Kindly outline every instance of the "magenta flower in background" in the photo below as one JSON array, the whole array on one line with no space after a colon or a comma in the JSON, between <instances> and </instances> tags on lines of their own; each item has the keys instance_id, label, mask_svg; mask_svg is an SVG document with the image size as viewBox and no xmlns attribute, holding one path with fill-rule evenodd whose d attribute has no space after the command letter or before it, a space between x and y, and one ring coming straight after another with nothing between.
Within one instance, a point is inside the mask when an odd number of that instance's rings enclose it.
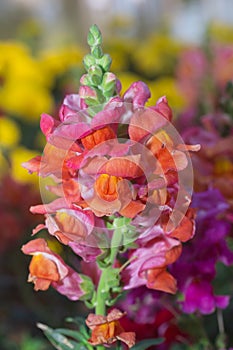
<instances>
[{"instance_id":1,"label":"magenta flower in background","mask_svg":"<svg viewBox=\"0 0 233 350\"><path fill-rule=\"evenodd\" d=\"M227 308L229 301L229 296L225 296L217 295L213 288L213 281L216 275L216 265L219 261L228 266L233 264L233 253L229 248L226 240L231 232L231 225L224 216L229 206L223 197L217 189L210 189L205 192L195 193L193 196L192 206L197 209L196 225L196 235L188 244L184 246L180 259L171 267L171 271L177 279L178 287L185 299L180 303L184 312L192 313L198 310L204 314L209 314L213 312L216 307L223 308Z\"/></svg>"}]
</instances>

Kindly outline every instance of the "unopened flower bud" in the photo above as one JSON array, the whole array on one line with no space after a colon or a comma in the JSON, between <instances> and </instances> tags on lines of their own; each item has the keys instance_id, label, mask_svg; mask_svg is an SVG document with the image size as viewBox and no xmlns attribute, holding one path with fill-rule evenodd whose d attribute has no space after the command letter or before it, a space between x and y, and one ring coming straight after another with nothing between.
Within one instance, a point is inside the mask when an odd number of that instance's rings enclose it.
<instances>
[{"instance_id":1,"label":"unopened flower bud","mask_svg":"<svg viewBox=\"0 0 233 350\"><path fill-rule=\"evenodd\" d=\"M103 77L102 84L102 88L105 96L109 95L108 96L108 97L113 96L113 95L116 90L116 77L113 73L109 72L106 72Z\"/></svg>"},{"instance_id":2,"label":"unopened flower bud","mask_svg":"<svg viewBox=\"0 0 233 350\"><path fill-rule=\"evenodd\" d=\"M79 94L80 98L85 99L87 98L91 98L96 100L97 98L97 94L96 90L88 86L80 86L79 90Z\"/></svg>"},{"instance_id":3,"label":"unopened flower bud","mask_svg":"<svg viewBox=\"0 0 233 350\"><path fill-rule=\"evenodd\" d=\"M80 84L82 85L86 85L91 86L92 84L92 82L88 74L83 74L80 79Z\"/></svg>"},{"instance_id":4,"label":"unopened flower bud","mask_svg":"<svg viewBox=\"0 0 233 350\"><path fill-rule=\"evenodd\" d=\"M98 63L102 68L106 73L110 68L112 61L111 57L107 54L104 54L99 60L98 58Z\"/></svg>"},{"instance_id":5,"label":"unopened flower bud","mask_svg":"<svg viewBox=\"0 0 233 350\"><path fill-rule=\"evenodd\" d=\"M103 52L101 47L100 46L96 46L92 48L91 52L94 57L98 59L99 59L103 56Z\"/></svg>"},{"instance_id":6,"label":"unopened flower bud","mask_svg":"<svg viewBox=\"0 0 233 350\"><path fill-rule=\"evenodd\" d=\"M98 66L96 65L94 65L90 67L88 71L89 78L93 84L94 85L98 86L99 85L100 85L102 81L103 73L102 69Z\"/></svg>"},{"instance_id":7,"label":"unopened flower bud","mask_svg":"<svg viewBox=\"0 0 233 350\"><path fill-rule=\"evenodd\" d=\"M88 86L80 86L79 91L80 98L85 100L85 103L90 106L93 105L99 104L104 102L105 98L104 97L100 91L94 88L92 88Z\"/></svg>"},{"instance_id":8,"label":"unopened flower bud","mask_svg":"<svg viewBox=\"0 0 233 350\"><path fill-rule=\"evenodd\" d=\"M87 71L92 65L95 65L96 61L95 56L94 58L91 54L87 54L87 56L86 54L83 60L83 63Z\"/></svg>"},{"instance_id":9,"label":"unopened flower bud","mask_svg":"<svg viewBox=\"0 0 233 350\"><path fill-rule=\"evenodd\" d=\"M89 30L87 41L89 46L91 47L101 45L102 43L102 36L100 31L97 25L92 25Z\"/></svg>"}]
</instances>

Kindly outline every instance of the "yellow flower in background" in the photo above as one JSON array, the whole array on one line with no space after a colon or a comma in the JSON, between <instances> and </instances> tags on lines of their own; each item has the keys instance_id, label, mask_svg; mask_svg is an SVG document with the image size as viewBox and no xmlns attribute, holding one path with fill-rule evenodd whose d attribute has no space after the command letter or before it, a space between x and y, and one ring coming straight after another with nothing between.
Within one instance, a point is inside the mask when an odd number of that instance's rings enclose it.
<instances>
[{"instance_id":1,"label":"yellow flower in background","mask_svg":"<svg viewBox=\"0 0 233 350\"><path fill-rule=\"evenodd\" d=\"M145 40L143 44L137 46L137 50L134 51L133 61L138 71L142 73L149 78L165 74L172 74L174 70L176 61L178 55L181 51L182 47L181 43L170 37L166 35L153 35L146 40Z\"/></svg>"},{"instance_id":2,"label":"yellow flower in background","mask_svg":"<svg viewBox=\"0 0 233 350\"><path fill-rule=\"evenodd\" d=\"M12 119L5 117L0 117L0 148L2 148L6 149L11 148L15 146L19 143L21 135L20 129L19 128L15 121L12 120Z\"/></svg>"},{"instance_id":3,"label":"yellow flower in background","mask_svg":"<svg viewBox=\"0 0 233 350\"><path fill-rule=\"evenodd\" d=\"M79 68L83 70L83 65L82 61L85 54L85 51L81 48L77 46L72 46L54 50L49 50L43 51L40 55L39 60L41 65L46 73L48 78L52 81L56 77L63 74L69 70L70 68L75 67Z\"/></svg>"},{"instance_id":4,"label":"yellow flower in background","mask_svg":"<svg viewBox=\"0 0 233 350\"><path fill-rule=\"evenodd\" d=\"M0 92L0 105L2 109L11 114L15 116L20 117L29 122L38 122L41 114L45 112L51 113L54 104L53 99L48 90L42 86L33 85L25 81L21 82L13 81L7 81L4 87Z\"/></svg>"},{"instance_id":5,"label":"yellow flower in background","mask_svg":"<svg viewBox=\"0 0 233 350\"><path fill-rule=\"evenodd\" d=\"M207 29L207 34L209 38L215 42L221 43L224 44L233 44L233 26L228 25L224 23L218 22L212 22Z\"/></svg>"},{"instance_id":6,"label":"yellow flower in background","mask_svg":"<svg viewBox=\"0 0 233 350\"><path fill-rule=\"evenodd\" d=\"M24 118L28 121L33 121L36 117L37 121L41 113L51 111L53 106L53 100L50 94L49 86L50 82L42 66L31 54L29 49L23 44L12 42L0 42L0 49L1 53L0 60L0 75L2 83L0 90L0 108L4 110L7 114L12 114L18 117Z\"/></svg>"},{"instance_id":7,"label":"yellow flower in background","mask_svg":"<svg viewBox=\"0 0 233 350\"><path fill-rule=\"evenodd\" d=\"M116 72L116 73L120 71L127 71L130 67L130 63L132 52L136 51L136 41L131 40L133 39L128 40L121 38L111 38L111 40L107 40L105 45L104 46L104 50L109 53L112 59L111 71Z\"/></svg>"},{"instance_id":8,"label":"yellow flower in background","mask_svg":"<svg viewBox=\"0 0 233 350\"><path fill-rule=\"evenodd\" d=\"M0 179L5 175L8 173L9 169L9 164L3 154L1 148L0 150Z\"/></svg>"},{"instance_id":9,"label":"yellow flower in background","mask_svg":"<svg viewBox=\"0 0 233 350\"><path fill-rule=\"evenodd\" d=\"M31 55L30 50L27 46L20 43L5 41L7 42L0 42L0 49L1 53L0 62L0 67L2 67L2 71L0 68L0 75L6 80L10 80L23 81L21 82L27 81L28 83L45 86L48 84L47 76L44 73L40 64L38 60Z\"/></svg>"},{"instance_id":10,"label":"yellow flower in background","mask_svg":"<svg viewBox=\"0 0 233 350\"><path fill-rule=\"evenodd\" d=\"M39 154L35 151L30 150L22 146L21 146L14 149L10 152L9 157L11 165L11 175L14 180L21 183L29 183L34 185L38 188L39 187L39 183L38 176L35 174L29 174L27 170L23 168L21 164L26 161L38 155Z\"/></svg>"},{"instance_id":11,"label":"yellow flower in background","mask_svg":"<svg viewBox=\"0 0 233 350\"><path fill-rule=\"evenodd\" d=\"M159 98L164 95L166 95L169 104L171 108L177 111L181 110L185 105L185 101L183 96L176 83L175 79L167 77L164 77L148 83L151 93L151 98L149 101L149 105L154 105Z\"/></svg>"},{"instance_id":12,"label":"yellow flower in background","mask_svg":"<svg viewBox=\"0 0 233 350\"><path fill-rule=\"evenodd\" d=\"M132 83L136 81L143 80L143 78L136 74L129 72L119 72L117 75L117 77L120 81L122 85L122 94L129 88Z\"/></svg>"}]
</instances>

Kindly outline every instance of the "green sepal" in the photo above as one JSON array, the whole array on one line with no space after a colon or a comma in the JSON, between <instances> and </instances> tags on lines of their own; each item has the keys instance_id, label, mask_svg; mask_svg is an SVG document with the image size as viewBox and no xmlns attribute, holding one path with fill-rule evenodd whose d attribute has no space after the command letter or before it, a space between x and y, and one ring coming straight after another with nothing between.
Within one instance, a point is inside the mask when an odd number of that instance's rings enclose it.
<instances>
[{"instance_id":1,"label":"green sepal","mask_svg":"<svg viewBox=\"0 0 233 350\"><path fill-rule=\"evenodd\" d=\"M111 265L111 261L110 257L111 251L109 248L102 248L102 252L97 258L97 263L100 269L104 269L109 266Z\"/></svg>"},{"instance_id":2,"label":"green sepal","mask_svg":"<svg viewBox=\"0 0 233 350\"><path fill-rule=\"evenodd\" d=\"M83 301L92 299L95 289L94 285L92 281L88 276L81 274L80 275L82 282L81 281L80 286L82 290L85 294L80 297L79 299Z\"/></svg>"},{"instance_id":3,"label":"green sepal","mask_svg":"<svg viewBox=\"0 0 233 350\"><path fill-rule=\"evenodd\" d=\"M103 76L102 83L102 87L103 91L115 91L116 87L116 77L113 73L109 72L106 72Z\"/></svg>"},{"instance_id":4,"label":"green sepal","mask_svg":"<svg viewBox=\"0 0 233 350\"><path fill-rule=\"evenodd\" d=\"M92 89L95 89L96 93L97 96L95 97L85 97L84 99L87 105L90 106L98 104L101 104L105 102L105 98L102 93L98 88L95 88L92 86L91 85Z\"/></svg>"},{"instance_id":5,"label":"green sepal","mask_svg":"<svg viewBox=\"0 0 233 350\"><path fill-rule=\"evenodd\" d=\"M106 286L107 286L109 290L119 286L120 282L120 269L118 268L112 268L111 266L104 270L105 274L105 280Z\"/></svg>"},{"instance_id":6,"label":"green sepal","mask_svg":"<svg viewBox=\"0 0 233 350\"><path fill-rule=\"evenodd\" d=\"M92 82L91 78L88 74L84 74L81 78L80 81L81 85L86 85L91 87L92 86Z\"/></svg>"},{"instance_id":7,"label":"green sepal","mask_svg":"<svg viewBox=\"0 0 233 350\"><path fill-rule=\"evenodd\" d=\"M88 74L89 80L94 84L92 85L97 86L101 84L102 83L103 73L102 69L97 65L92 65L88 70Z\"/></svg>"},{"instance_id":8,"label":"green sepal","mask_svg":"<svg viewBox=\"0 0 233 350\"><path fill-rule=\"evenodd\" d=\"M102 55L103 57L103 52L101 47L100 46L96 46L91 49L91 54L97 59L101 59Z\"/></svg>"},{"instance_id":9,"label":"green sepal","mask_svg":"<svg viewBox=\"0 0 233 350\"><path fill-rule=\"evenodd\" d=\"M109 70L111 66L112 60L109 54L104 54L101 58L97 60L97 64L99 64L105 72L109 71Z\"/></svg>"},{"instance_id":10,"label":"green sepal","mask_svg":"<svg viewBox=\"0 0 233 350\"><path fill-rule=\"evenodd\" d=\"M88 69L92 66L96 64L96 61L95 56L94 58L91 54L87 54L84 56L83 63L85 68L88 72Z\"/></svg>"}]
</instances>

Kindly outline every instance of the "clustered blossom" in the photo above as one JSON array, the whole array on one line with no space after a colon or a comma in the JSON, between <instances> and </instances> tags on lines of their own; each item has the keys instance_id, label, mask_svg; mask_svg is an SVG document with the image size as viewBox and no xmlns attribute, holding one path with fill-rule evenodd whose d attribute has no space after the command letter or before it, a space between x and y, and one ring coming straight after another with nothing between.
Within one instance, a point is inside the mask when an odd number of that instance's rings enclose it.
<instances>
[{"instance_id":1,"label":"clustered blossom","mask_svg":"<svg viewBox=\"0 0 233 350\"><path fill-rule=\"evenodd\" d=\"M79 93L66 96L56 118L46 114L41 115L40 127L46 138L47 142L42 156L37 156L23 165L31 173L35 172L42 178L51 178L55 184L46 186L48 191L57 197L50 202L36 205L29 208L33 214L43 214L46 220L33 230L34 235L44 228L63 244L68 246L83 260L81 266L95 266L96 273L99 274L97 263L104 265L109 257L114 272L119 273L115 281L105 281L105 294L114 299L114 293L120 289L128 290L142 286L173 294L177 292L177 283L175 278L170 272L170 265L175 263L181 254L183 242L187 242L193 237L195 229L194 219L195 213L194 209L189 208L192 183L188 183L190 163L189 151L199 151L199 145L185 145L171 127L172 113L165 96L161 97L153 107L144 107L150 97L150 91L146 84L140 81L133 83L124 94L121 94L121 85L113 73L108 72L109 60L102 52L99 47L100 40L91 34L89 40L92 50L92 55L87 55L83 61L89 72L81 78ZM86 282L92 280L94 288L98 290L99 276L84 277L72 269L57 255L49 249L44 239L36 238L22 247L23 252L33 256L29 268L29 280L35 284L35 290L46 290L51 286L72 300L86 297ZM86 325L93 331L89 341L92 345L103 344L111 344L117 340L121 340L131 347L135 341L133 334L125 332L118 321L124 314L114 308L107 316L89 314ZM115 254L114 240L117 236L122 249ZM116 226L123 219L123 226ZM99 65L95 64L97 55ZM110 250L110 257L106 254Z\"/></svg>"},{"instance_id":2,"label":"clustered blossom","mask_svg":"<svg viewBox=\"0 0 233 350\"><path fill-rule=\"evenodd\" d=\"M136 257L122 275L127 275L126 290L146 283L147 287L175 293L176 289L176 281L166 270L167 266L177 260L181 252L181 242L190 239L194 233L193 214L190 208L178 227L165 233L165 229L177 195L178 173L188 166L187 150L198 150L196 146L175 145L165 130L171 116L171 111L165 98L160 99L154 108L143 109L143 105L149 97L149 90L143 82L137 82L132 85L122 97L113 98L104 108L86 121L83 113L88 113L88 109L81 111L81 100L79 95L67 96L60 110L60 121L47 115L42 115L41 128L47 138L47 144L41 157L37 157L23 165L31 171L35 171L42 177L52 176L57 184L48 188L59 197L52 202L31 207L31 212L45 214L45 224L38 226L33 233L37 233L41 228L47 228L49 233L54 236L61 242L68 245L86 261L90 261L100 254L100 247L94 243L98 240L98 231L103 230L105 223L105 218L115 214L132 219L132 225L138 230L138 249L130 253L132 258ZM129 114L129 119L127 123L128 130L122 137L128 142L119 143L117 132L123 124L122 118ZM150 210L159 211L159 219L149 224L143 222L151 215ZM141 213L146 213L145 218Z\"/></svg>"}]
</instances>

